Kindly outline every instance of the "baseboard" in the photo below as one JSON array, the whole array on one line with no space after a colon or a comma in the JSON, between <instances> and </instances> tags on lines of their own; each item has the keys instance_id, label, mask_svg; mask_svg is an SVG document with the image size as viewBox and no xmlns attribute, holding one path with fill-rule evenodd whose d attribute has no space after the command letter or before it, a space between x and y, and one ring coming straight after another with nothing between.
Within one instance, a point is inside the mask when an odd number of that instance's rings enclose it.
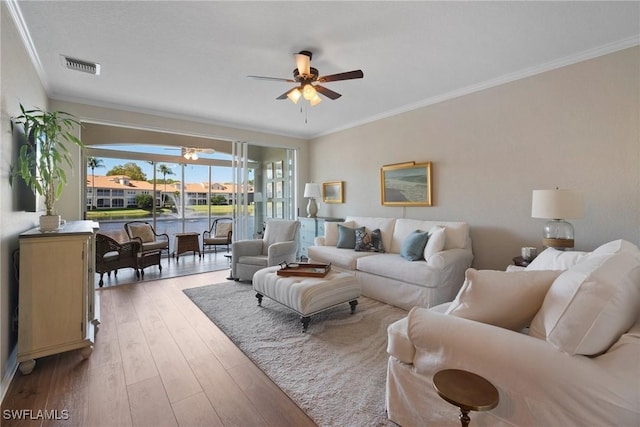
<instances>
[{"instance_id":1,"label":"baseboard","mask_svg":"<svg viewBox=\"0 0 640 427\"><path fill-rule=\"evenodd\" d=\"M17 358L17 344L7 359L7 367L6 372L0 384L0 402L2 402L9 388L14 377L18 367Z\"/></svg>"}]
</instances>

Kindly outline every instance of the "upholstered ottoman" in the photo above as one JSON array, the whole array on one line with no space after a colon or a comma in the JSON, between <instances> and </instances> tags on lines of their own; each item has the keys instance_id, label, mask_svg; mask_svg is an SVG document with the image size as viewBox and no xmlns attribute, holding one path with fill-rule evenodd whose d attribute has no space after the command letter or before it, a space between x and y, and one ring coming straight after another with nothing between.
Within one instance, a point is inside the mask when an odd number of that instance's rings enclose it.
<instances>
[{"instance_id":1,"label":"upholstered ottoman","mask_svg":"<svg viewBox=\"0 0 640 427\"><path fill-rule=\"evenodd\" d=\"M275 301L300 314L304 333L307 329L311 316L340 304L349 303L353 315L361 293L361 287L355 276L350 274L331 270L325 277L277 276L277 270L281 268L277 266L259 270L253 277L253 288L256 292L256 297L260 306L262 305L262 297L266 296Z\"/></svg>"}]
</instances>

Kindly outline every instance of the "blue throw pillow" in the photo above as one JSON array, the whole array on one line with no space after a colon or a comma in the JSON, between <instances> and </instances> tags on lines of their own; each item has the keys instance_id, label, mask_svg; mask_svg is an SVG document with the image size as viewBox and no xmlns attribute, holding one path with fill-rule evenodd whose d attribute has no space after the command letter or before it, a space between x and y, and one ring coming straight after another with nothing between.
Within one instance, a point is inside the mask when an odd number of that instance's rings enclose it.
<instances>
[{"instance_id":1,"label":"blue throw pillow","mask_svg":"<svg viewBox=\"0 0 640 427\"><path fill-rule=\"evenodd\" d=\"M337 224L338 234L338 240L336 246L338 248L354 249L356 242L355 229L341 225L342 224Z\"/></svg>"},{"instance_id":2,"label":"blue throw pillow","mask_svg":"<svg viewBox=\"0 0 640 427\"><path fill-rule=\"evenodd\" d=\"M381 232L380 229L376 229L368 233L364 227L360 227L355 230L355 251L367 251L384 253L385 251L382 240Z\"/></svg>"},{"instance_id":3,"label":"blue throw pillow","mask_svg":"<svg viewBox=\"0 0 640 427\"><path fill-rule=\"evenodd\" d=\"M400 256L410 261L415 261L419 260L424 259L423 253L429 237L428 232L426 231L415 230L407 236L403 242L400 252Z\"/></svg>"}]
</instances>

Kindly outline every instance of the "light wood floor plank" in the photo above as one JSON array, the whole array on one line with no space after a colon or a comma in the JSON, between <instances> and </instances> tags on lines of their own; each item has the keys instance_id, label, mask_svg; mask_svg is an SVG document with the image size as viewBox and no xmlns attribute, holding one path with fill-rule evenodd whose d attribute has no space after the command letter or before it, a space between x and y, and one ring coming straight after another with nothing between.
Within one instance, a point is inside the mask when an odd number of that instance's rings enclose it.
<instances>
[{"instance_id":1,"label":"light wood floor plank","mask_svg":"<svg viewBox=\"0 0 640 427\"><path fill-rule=\"evenodd\" d=\"M144 288L147 294L148 301L156 307L162 319L164 324L187 360L192 358L201 356L210 353L210 350L193 328L189 321L180 311L175 301L187 297L177 292L169 287L156 287L151 288L147 287ZM169 290L168 293L164 291L165 288Z\"/></svg>"},{"instance_id":2,"label":"light wood floor plank","mask_svg":"<svg viewBox=\"0 0 640 427\"><path fill-rule=\"evenodd\" d=\"M316 425L314 421L301 411L296 411L297 405L278 387L273 382L266 380L260 374L260 370L252 363L247 363L246 365L233 368L228 371L232 377L269 425L276 427L280 426L311 427ZM264 398L268 395L268 399Z\"/></svg>"},{"instance_id":3,"label":"light wood floor plank","mask_svg":"<svg viewBox=\"0 0 640 427\"><path fill-rule=\"evenodd\" d=\"M137 315L133 306L130 296L130 287L134 285L125 285L117 289L117 291L112 293L112 305L115 315L116 324L138 321Z\"/></svg>"},{"instance_id":4,"label":"light wood floor plank","mask_svg":"<svg viewBox=\"0 0 640 427\"><path fill-rule=\"evenodd\" d=\"M65 418L63 411L67 411L68 419L56 419L43 422L43 426L51 426L75 425L80 426L87 425L86 421L88 409L88 378L89 364L87 360L83 359L78 351L71 351L60 354L57 361L47 404L47 409L55 411L55 417Z\"/></svg>"},{"instance_id":5,"label":"light wood floor plank","mask_svg":"<svg viewBox=\"0 0 640 427\"><path fill-rule=\"evenodd\" d=\"M223 427L224 425L218 416L204 393L202 392L172 404L174 412L180 427L206 426L211 427Z\"/></svg>"},{"instance_id":6,"label":"light wood floor plank","mask_svg":"<svg viewBox=\"0 0 640 427\"><path fill-rule=\"evenodd\" d=\"M158 372L154 360L139 322L136 321L118 324L118 336L123 368L127 385L158 376Z\"/></svg>"},{"instance_id":7,"label":"light wood floor plank","mask_svg":"<svg viewBox=\"0 0 640 427\"><path fill-rule=\"evenodd\" d=\"M118 363L89 370L88 393L89 402L87 416L87 426L98 427L110 427L114 426L125 427L132 426L132 421L130 409L130 405L126 388L124 372L122 365Z\"/></svg>"},{"instance_id":8,"label":"light wood floor plank","mask_svg":"<svg viewBox=\"0 0 640 427\"><path fill-rule=\"evenodd\" d=\"M166 389L170 402L175 402L202 391L201 386L179 348L166 328L161 329L155 329L146 331L145 333L161 378Z\"/></svg>"},{"instance_id":9,"label":"light wood floor plank","mask_svg":"<svg viewBox=\"0 0 640 427\"><path fill-rule=\"evenodd\" d=\"M142 427L146 426L161 427L175 427L178 425L161 380L160 377L155 377L133 384L127 386L133 422L134 426Z\"/></svg>"},{"instance_id":10,"label":"light wood floor plank","mask_svg":"<svg viewBox=\"0 0 640 427\"><path fill-rule=\"evenodd\" d=\"M266 424L266 420L262 417L233 379L214 356L209 355L194 359L189 362L197 376L203 389L212 405L225 426L229 425L242 426L262 426Z\"/></svg>"},{"instance_id":11,"label":"light wood floor plank","mask_svg":"<svg viewBox=\"0 0 640 427\"><path fill-rule=\"evenodd\" d=\"M142 286L132 285L129 291L129 295L137 317L143 330L155 329L165 327L165 323L162 318L158 310L147 293Z\"/></svg>"}]
</instances>

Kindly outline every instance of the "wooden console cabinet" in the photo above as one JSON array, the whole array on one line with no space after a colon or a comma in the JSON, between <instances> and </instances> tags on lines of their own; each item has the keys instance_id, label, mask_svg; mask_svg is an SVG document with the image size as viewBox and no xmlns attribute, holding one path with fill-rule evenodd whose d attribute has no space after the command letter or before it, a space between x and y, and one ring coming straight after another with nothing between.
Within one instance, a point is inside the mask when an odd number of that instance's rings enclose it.
<instances>
[{"instance_id":1,"label":"wooden console cabinet","mask_svg":"<svg viewBox=\"0 0 640 427\"><path fill-rule=\"evenodd\" d=\"M80 349L83 357L88 358L92 351L99 322L99 302L94 286L95 243L94 234L97 224L91 221L75 221L66 223L58 232L41 233L37 227L20 235L19 306L18 341L18 352L17 357L22 374L29 374L35 367L35 359L71 350Z\"/></svg>"}]
</instances>

